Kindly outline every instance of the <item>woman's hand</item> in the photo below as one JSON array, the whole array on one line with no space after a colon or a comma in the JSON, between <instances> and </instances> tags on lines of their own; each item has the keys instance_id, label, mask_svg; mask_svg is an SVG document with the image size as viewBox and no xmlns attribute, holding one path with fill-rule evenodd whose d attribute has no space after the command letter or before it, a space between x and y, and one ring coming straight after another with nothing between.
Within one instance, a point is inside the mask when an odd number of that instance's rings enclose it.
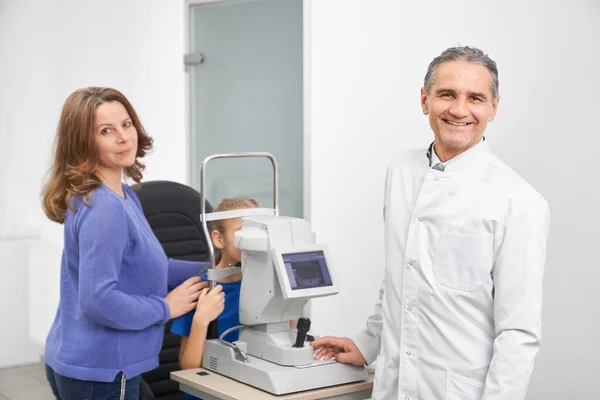
<instances>
[{"instance_id":1,"label":"woman's hand","mask_svg":"<svg viewBox=\"0 0 600 400\"><path fill-rule=\"evenodd\" d=\"M168 304L170 311L170 318L176 318L187 313L196 307L196 301L199 297L202 290L208 287L209 282L205 282L199 277L193 277L188 279L171 291L167 295L164 299Z\"/></svg>"}]
</instances>

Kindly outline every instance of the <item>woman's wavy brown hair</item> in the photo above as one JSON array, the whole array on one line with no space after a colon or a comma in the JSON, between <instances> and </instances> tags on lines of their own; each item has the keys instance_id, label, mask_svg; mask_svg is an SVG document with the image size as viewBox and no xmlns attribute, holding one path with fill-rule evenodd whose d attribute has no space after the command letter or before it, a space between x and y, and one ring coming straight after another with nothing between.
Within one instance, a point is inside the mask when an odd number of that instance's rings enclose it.
<instances>
[{"instance_id":1,"label":"woman's wavy brown hair","mask_svg":"<svg viewBox=\"0 0 600 400\"><path fill-rule=\"evenodd\" d=\"M138 144L135 163L124 170L124 175L138 183L141 181L144 166L140 161L152 147L153 140L146 133L132 105L122 93L112 88L91 87L77 90L68 97L63 107L57 129L54 147L55 154L54 161L49 172L49 177L42 191L42 200L44 212L50 220L60 223L64 222L68 207L72 209L71 202L74 195L82 195L86 204L92 191L102 184L95 171L99 165L99 157L94 136L96 111L97 107L106 102L118 101L125 107L137 131L138 139Z\"/></svg>"}]
</instances>

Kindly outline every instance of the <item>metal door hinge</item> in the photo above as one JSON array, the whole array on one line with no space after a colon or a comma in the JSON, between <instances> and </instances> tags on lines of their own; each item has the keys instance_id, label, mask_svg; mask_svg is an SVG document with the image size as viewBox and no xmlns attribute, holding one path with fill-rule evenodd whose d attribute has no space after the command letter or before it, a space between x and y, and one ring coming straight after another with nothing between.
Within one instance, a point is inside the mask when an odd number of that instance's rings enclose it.
<instances>
[{"instance_id":1,"label":"metal door hinge","mask_svg":"<svg viewBox=\"0 0 600 400\"><path fill-rule=\"evenodd\" d=\"M204 54L202 53L188 53L184 55L184 65L187 66L201 65L204 61Z\"/></svg>"}]
</instances>

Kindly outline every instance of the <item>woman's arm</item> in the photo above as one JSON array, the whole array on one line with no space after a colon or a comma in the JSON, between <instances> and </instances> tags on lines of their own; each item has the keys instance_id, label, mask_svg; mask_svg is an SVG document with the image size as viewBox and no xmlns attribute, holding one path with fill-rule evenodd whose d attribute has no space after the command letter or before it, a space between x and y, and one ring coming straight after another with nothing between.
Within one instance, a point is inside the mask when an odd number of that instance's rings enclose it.
<instances>
[{"instance_id":1,"label":"woman's arm","mask_svg":"<svg viewBox=\"0 0 600 400\"><path fill-rule=\"evenodd\" d=\"M199 276L202 269L209 264L205 262L189 261L168 258L168 291L178 286L190 277Z\"/></svg>"},{"instance_id":2,"label":"woman's arm","mask_svg":"<svg viewBox=\"0 0 600 400\"><path fill-rule=\"evenodd\" d=\"M208 263L202 262L179 260L168 258L168 279L167 286L169 291L178 286L191 277L199 276L202 269ZM143 213L143 208L136 193L131 188L127 187L126 189L127 195L133 199L139 210ZM146 222L151 230L147 221Z\"/></svg>"},{"instance_id":3,"label":"woman's arm","mask_svg":"<svg viewBox=\"0 0 600 400\"><path fill-rule=\"evenodd\" d=\"M145 296L128 294L124 289L129 284L135 285L135 281L127 282L119 282L119 272L121 268L123 256L129 241L129 231L125 223L126 219L124 208L119 199L113 196L98 193L95 197L92 207L82 206L77 232L79 241L79 296L78 300L83 314L93 322L115 329L130 330L142 330L156 324L166 323L170 317L170 307L162 297L165 293Z\"/></svg>"}]
</instances>

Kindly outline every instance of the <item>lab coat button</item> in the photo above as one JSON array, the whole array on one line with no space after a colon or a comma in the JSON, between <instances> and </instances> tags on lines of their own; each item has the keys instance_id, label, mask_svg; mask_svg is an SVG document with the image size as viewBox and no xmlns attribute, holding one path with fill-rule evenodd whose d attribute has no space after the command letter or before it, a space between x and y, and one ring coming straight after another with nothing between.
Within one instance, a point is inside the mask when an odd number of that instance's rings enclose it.
<instances>
[{"instance_id":1,"label":"lab coat button","mask_svg":"<svg viewBox=\"0 0 600 400\"><path fill-rule=\"evenodd\" d=\"M435 181L439 181L439 177L435 177L435 179L434 177Z\"/></svg>"},{"instance_id":2,"label":"lab coat button","mask_svg":"<svg viewBox=\"0 0 600 400\"><path fill-rule=\"evenodd\" d=\"M418 221L422 221L423 219L423 217L418 217Z\"/></svg>"},{"instance_id":3,"label":"lab coat button","mask_svg":"<svg viewBox=\"0 0 600 400\"><path fill-rule=\"evenodd\" d=\"M410 356L411 354L410 350L409 352L408 350L406 353L407 356Z\"/></svg>"},{"instance_id":4,"label":"lab coat button","mask_svg":"<svg viewBox=\"0 0 600 400\"><path fill-rule=\"evenodd\" d=\"M408 312L412 311L412 309L409 305L409 307L407 307L407 311L410 311Z\"/></svg>"},{"instance_id":5,"label":"lab coat button","mask_svg":"<svg viewBox=\"0 0 600 400\"><path fill-rule=\"evenodd\" d=\"M411 261L407 264L409 264L409 266L413 266L414 264L415 263Z\"/></svg>"}]
</instances>

